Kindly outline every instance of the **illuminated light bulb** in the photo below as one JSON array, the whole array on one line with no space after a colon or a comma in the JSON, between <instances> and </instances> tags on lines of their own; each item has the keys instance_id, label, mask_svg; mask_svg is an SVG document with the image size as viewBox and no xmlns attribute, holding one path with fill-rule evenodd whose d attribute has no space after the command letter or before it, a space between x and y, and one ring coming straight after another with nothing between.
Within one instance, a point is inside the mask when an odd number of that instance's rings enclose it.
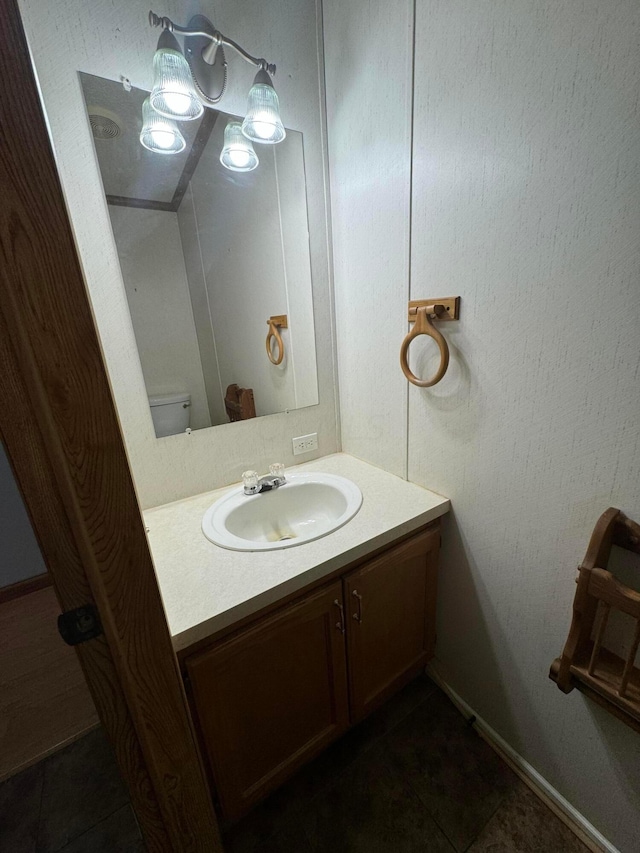
<instances>
[{"instance_id":1,"label":"illuminated light bulb","mask_svg":"<svg viewBox=\"0 0 640 853\"><path fill-rule=\"evenodd\" d=\"M150 131L153 142L157 147L164 149L170 149L174 143L176 137L171 133L169 131L156 129Z\"/></svg>"},{"instance_id":2,"label":"illuminated light bulb","mask_svg":"<svg viewBox=\"0 0 640 853\"><path fill-rule=\"evenodd\" d=\"M164 93L164 101L171 111L176 114L181 115L187 114L191 106L191 99L188 94L177 92L167 92Z\"/></svg>"},{"instance_id":3,"label":"illuminated light bulb","mask_svg":"<svg viewBox=\"0 0 640 853\"><path fill-rule=\"evenodd\" d=\"M245 136L253 141L265 144L277 144L286 138L286 131L279 114L279 101L269 76L266 71L260 70L256 76L248 97L247 112L242 124L242 131Z\"/></svg>"},{"instance_id":4,"label":"illuminated light bulb","mask_svg":"<svg viewBox=\"0 0 640 853\"><path fill-rule=\"evenodd\" d=\"M240 121L230 121L225 128L224 135L224 143L220 158L220 162L228 169L232 171L246 172L251 171L258 166L259 161L251 142L243 135Z\"/></svg>"},{"instance_id":5,"label":"illuminated light bulb","mask_svg":"<svg viewBox=\"0 0 640 853\"><path fill-rule=\"evenodd\" d=\"M139 139L141 144L148 150L154 153L165 154L179 153L185 149L186 143L180 131L174 122L158 114L151 105L150 99L146 98L143 104L142 113L143 124Z\"/></svg>"},{"instance_id":6,"label":"illuminated light bulb","mask_svg":"<svg viewBox=\"0 0 640 853\"><path fill-rule=\"evenodd\" d=\"M175 37L168 29L164 29L159 39L156 51L153 59L154 83L150 96L151 105L159 114L167 118L182 121L195 120L203 114L204 108L195 90L190 68Z\"/></svg>"},{"instance_id":7,"label":"illuminated light bulb","mask_svg":"<svg viewBox=\"0 0 640 853\"><path fill-rule=\"evenodd\" d=\"M272 137L274 133L274 124L270 120L269 113L263 112L258 114L257 114L253 120L253 128L257 136L264 140L266 140Z\"/></svg>"},{"instance_id":8,"label":"illuminated light bulb","mask_svg":"<svg viewBox=\"0 0 640 853\"><path fill-rule=\"evenodd\" d=\"M245 150L231 150L229 153L229 158L234 165L240 169L246 167L249 163L251 158L249 153Z\"/></svg>"}]
</instances>

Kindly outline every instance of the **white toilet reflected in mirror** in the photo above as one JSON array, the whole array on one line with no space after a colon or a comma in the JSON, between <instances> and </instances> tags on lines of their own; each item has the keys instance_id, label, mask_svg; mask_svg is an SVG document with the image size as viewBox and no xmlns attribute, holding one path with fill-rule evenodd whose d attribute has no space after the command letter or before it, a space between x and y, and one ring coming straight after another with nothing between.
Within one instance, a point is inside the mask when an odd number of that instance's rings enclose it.
<instances>
[{"instance_id":1,"label":"white toilet reflected in mirror","mask_svg":"<svg viewBox=\"0 0 640 853\"><path fill-rule=\"evenodd\" d=\"M176 393L172 394L154 395L149 397L149 401L156 437L162 437L185 432L190 427L191 394L186 393Z\"/></svg>"}]
</instances>

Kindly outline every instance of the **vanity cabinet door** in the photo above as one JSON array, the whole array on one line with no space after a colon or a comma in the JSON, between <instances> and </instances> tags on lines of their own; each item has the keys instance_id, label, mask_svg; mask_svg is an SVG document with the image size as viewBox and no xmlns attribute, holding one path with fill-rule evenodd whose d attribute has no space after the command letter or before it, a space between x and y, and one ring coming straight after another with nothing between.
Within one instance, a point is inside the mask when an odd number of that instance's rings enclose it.
<instances>
[{"instance_id":1,"label":"vanity cabinet door","mask_svg":"<svg viewBox=\"0 0 640 853\"><path fill-rule=\"evenodd\" d=\"M349 725L345 643L341 611L342 583L337 582L283 609L207 650L187 658L186 667L191 681L196 712L223 814L228 820L235 820L293 773L298 767L321 751Z\"/></svg>"},{"instance_id":2,"label":"vanity cabinet door","mask_svg":"<svg viewBox=\"0 0 640 853\"><path fill-rule=\"evenodd\" d=\"M393 548L346 576L344 580L350 682L351 722L359 721L419 671L433 655L435 643L435 616L437 569L440 534L439 527L420 534Z\"/></svg>"}]
</instances>

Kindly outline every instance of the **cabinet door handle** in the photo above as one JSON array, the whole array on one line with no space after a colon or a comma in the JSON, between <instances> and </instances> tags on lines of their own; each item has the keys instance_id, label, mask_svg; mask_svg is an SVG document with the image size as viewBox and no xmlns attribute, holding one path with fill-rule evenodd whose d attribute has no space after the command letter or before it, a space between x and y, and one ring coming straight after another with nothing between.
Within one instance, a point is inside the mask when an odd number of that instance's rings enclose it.
<instances>
[{"instance_id":1,"label":"cabinet door handle","mask_svg":"<svg viewBox=\"0 0 640 853\"><path fill-rule=\"evenodd\" d=\"M345 629L344 610L342 603L336 598L334 601L335 606L337 606L340 612L340 620L336 624L336 628L343 634L345 633Z\"/></svg>"},{"instance_id":2,"label":"cabinet door handle","mask_svg":"<svg viewBox=\"0 0 640 853\"><path fill-rule=\"evenodd\" d=\"M358 623L362 623L362 597L356 590L352 590L352 595L357 599L358 607L357 612L353 613L353 617Z\"/></svg>"}]
</instances>

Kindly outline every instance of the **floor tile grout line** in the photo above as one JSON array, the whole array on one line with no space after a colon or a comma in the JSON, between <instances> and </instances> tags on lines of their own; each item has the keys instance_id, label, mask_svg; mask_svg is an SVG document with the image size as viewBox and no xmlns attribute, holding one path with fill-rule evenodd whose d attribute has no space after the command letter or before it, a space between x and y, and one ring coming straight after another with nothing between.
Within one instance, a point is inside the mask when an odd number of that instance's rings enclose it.
<instances>
[{"instance_id":1,"label":"floor tile grout line","mask_svg":"<svg viewBox=\"0 0 640 853\"><path fill-rule=\"evenodd\" d=\"M386 755L383 758L384 763L390 773L401 779L407 786L411 792L421 804L425 811L441 834L451 849L452 853L460 853L455 844L444 829L439 823L429 807L418 791L412 784L410 780L403 777L399 772L389 761Z\"/></svg>"},{"instance_id":2,"label":"floor tile grout line","mask_svg":"<svg viewBox=\"0 0 640 853\"><path fill-rule=\"evenodd\" d=\"M435 815L419 791L412 783L410 779L406 779L405 781L409 788L421 803L427 813L444 837L454 853L464 853L464 851L460 851L457 846L449 835L444 827L440 823ZM469 848L465 847L465 851Z\"/></svg>"},{"instance_id":3,"label":"floor tile grout line","mask_svg":"<svg viewBox=\"0 0 640 853\"><path fill-rule=\"evenodd\" d=\"M112 811L102 817L94 823L89 826L84 828L83 830L67 840L62 847L58 847L46 851L36 847L36 853L62 853L70 845L101 824L122 809L128 806L132 808L130 799L128 799Z\"/></svg>"},{"instance_id":4,"label":"floor tile grout line","mask_svg":"<svg viewBox=\"0 0 640 853\"><path fill-rule=\"evenodd\" d=\"M513 793L513 788L504 792L495 808L491 813L487 820L483 824L481 828L473 839L462 853L467 853L473 845L480 837L491 821L497 813L504 805L506 801Z\"/></svg>"},{"instance_id":5,"label":"floor tile grout line","mask_svg":"<svg viewBox=\"0 0 640 853\"><path fill-rule=\"evenodd\" d=\"M131 803L128 801L105 816L95 823L85 829L77 835L70 839L61 847L55 851L51 851L51 853L64 853L64 850L95 829L118 812L128 807L132 808Z\"/></svg>"}]
</instances>

